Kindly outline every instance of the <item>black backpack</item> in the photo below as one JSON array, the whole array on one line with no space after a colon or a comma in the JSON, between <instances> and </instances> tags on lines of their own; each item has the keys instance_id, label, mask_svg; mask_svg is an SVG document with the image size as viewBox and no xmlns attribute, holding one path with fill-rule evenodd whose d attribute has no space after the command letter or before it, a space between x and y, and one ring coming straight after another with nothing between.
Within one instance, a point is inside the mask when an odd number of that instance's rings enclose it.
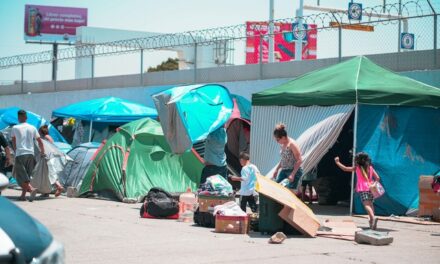
<instances>
[{"instance_id":1,"label":"black backpack","mask_svg":"<svg viewBox=\"0 0 440 264\"><path fill-rule=\"evenodd\" d=\"M163 218L169 217L175 215L179 212L179 205L177 201L173 198L171 194L162 189L157 187L152 187L148 193L145 199L145 201L140 210L141 217L143 217L145 212L152 217Z\"/></svg>"}]
</instances>

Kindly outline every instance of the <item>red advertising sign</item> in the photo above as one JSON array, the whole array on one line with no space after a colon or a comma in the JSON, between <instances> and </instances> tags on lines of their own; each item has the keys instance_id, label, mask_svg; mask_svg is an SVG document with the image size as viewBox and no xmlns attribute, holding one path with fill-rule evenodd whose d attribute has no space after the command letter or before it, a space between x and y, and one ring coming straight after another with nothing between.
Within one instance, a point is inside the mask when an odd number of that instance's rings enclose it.
<instances>
[{"instance_id":1,"label":"red advertising sign","mask_svg":"<svg viewBox=\"0 0 440 264\"><path fill-rule=\"evenodd\" d=\"M24 37L26 41L45 42L75 42L76 27L87 26L87 8L56 7L52 6L29 5L25 5Z\"/></svg>"},{"instance_id":2,"label":"red advertising sign","mask_svg":"<svg viewBox=\"0 0 440 264\"><path fill-rule=\"evenodd\" d=\"M246 22L246 64L252 64L259 63L260 57L260 36L263 35L262 45L262 62L267 64L269 56L269 40L267 35L268 33L268 22ZM295 42L292 38L293 25L290 23L274 23L274 58L276 62L291 61L295 59ZM313 24L304 25L308 28L307 34L302 43L302 60L316 59L317 43L317 26Z\"/></svg>"}]
</instances>

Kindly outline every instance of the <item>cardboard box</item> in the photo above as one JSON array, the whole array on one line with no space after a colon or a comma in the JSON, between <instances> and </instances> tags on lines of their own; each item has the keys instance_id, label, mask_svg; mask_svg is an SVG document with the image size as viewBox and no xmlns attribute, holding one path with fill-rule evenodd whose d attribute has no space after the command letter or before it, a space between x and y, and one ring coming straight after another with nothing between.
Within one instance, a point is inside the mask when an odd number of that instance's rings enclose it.
<instances>
[{"instance_id":1,"label":"cardboard box","mask_svg":"<svg viewBox=\"0 0 440 264\"><path fill-rule=\"evenodd\" d=\"M249 217L247 216L228 216L216 215L215 227L215 231L219 233L243 234L247 234L249 230Z\"/></svg>"},{"instance_id":2,"label":"cardboard box","mask_svg":"<svg viewBox=\"0 0 440 264\"><path fill-rule=\"evenodd\" d=\"M310 218L303 210L293 209L287 206L284 206L284 207L280 212L278 215L285 221L299 231L304 234L311 237L315 237L320 226L320 223L315 221L311 221Z\"/></svg>"},{"instance_id":3,"label":"cardboard box","mask_svg":"<svg viewBox=\"0 0 440 264\"><path fill-rule=\"evenodd\" d=\"M213 212L215 206L224 204L225 203L231 201L235 201L235 197L214 196L204 196L200 195L198 198L199 207L199 211L202 212Z\"/></svg>"},{"instance_id":4,"label":"cardboard box","mask_svg":"<svg viewBox=\"0 0 440 264\"><path fill-rule=\"evenodd\" d=\"M436 207L438 208L434 208L432 211L433 213L433 217L432 219L436 222L440 222L440 208Z\"/></svg>"},{"instance_id":5,"label":"cardboard box","mask_svg":"<svg viewBox=\"0 0 440 264\"><path fill-rule=\"evenodd\" d=\"M439 208L440 206L440 195L436 194L432 189L433 176L420 176L419 183L419 211L418 215L421 216L433 216L435 210Z\"/></svg>"},{"instance_id":6,"label":"cardboard box","mask_svg":"<svg viewBox=\"0 0 440 264\"><path fill-rule=\"evenodd\" d=\"M419 179L419 189L422 190L428 190L428 189L432 190L431 183L432 185L433 180L433 176L425 176L421 175Z\"/></svg>"}]
</instances>

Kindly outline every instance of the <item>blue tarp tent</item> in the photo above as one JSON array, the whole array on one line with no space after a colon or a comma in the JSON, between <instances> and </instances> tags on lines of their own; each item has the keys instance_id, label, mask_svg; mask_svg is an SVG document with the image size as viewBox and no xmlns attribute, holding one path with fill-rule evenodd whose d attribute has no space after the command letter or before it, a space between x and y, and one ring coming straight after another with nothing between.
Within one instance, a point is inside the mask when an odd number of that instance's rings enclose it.
<instances>
[{"instance_id":1,"label":"blue tarp tent","mask_svg":"<svg viewBox=\"0 0 440 264\"><path fill-rule=\"evenodd\" d=\"M359 150L369 153L376 169L382 178L382 182L386 189L386 194L375 201L375 212L384 215L405 215L410 208L418 208L419 200L418 184L420 175L432 175L438 170L440 162L440 138L437 131L440 126L440 109L430 108L360 105L359 114L358 131L362 131L357 137ZM355 196L355 213L364 213L360 198Z\"/></svg>"},{"instance_id":2,"label":"blue tarp tent","mask_svg":"<svg viewBox=\"0 0 440 264\"><path fill-rule=\"evenodd\" d=\"M115 125L120 125L143 118L147 117L155 119L157 118L157 112L155 109L127 100L115 97L106 97L80 102L56 109L52 113L52 117L73 118L80 120L90 122L91 126L90 125L89 142L92 138L92 127L97 125L95 123L103 123L106 125L114 124Z\"/></svg>"},{"instance_id":3,"label":"blue tarp tent","mask_svg":"<svg viewBox=\"0 0 440 264\"><path fill-rule=\"evenodd\" d=\"M157 112L155 109L123 99L115 97L105 97L72 104L64 107L59 108L53 111L52 116L57 117L63 117L68 118L72 117L76 119L96 122L115 123L113 124L122 123L126 123L143 118L148 117L153 119L157 118Z\"/></svg>"},{"instance_id":4,"label":"blue tarp tent","mask_svg":"<svg viewBox=\"0 0 440 264\"><path fill-rule=\"evenodd\" d=\"M152 96L158 110L162 128L169 144L173 152L180 154L190 149L194 143L204 140L208 134L222 126L229 120L233 109L233 103L230 93L224 86L216 84L205 84L201 85L193 85L176 87Z\"/></svg>"},{"instance_id":5,"label":"blue tarp tent","mask_svg":"<svg viewBox=\"0 0 440 264\"><path fill-rule=\"evenodd\" d=\"M62 135L47 121L42 117L32 112L27 111L27 115L28 119L27 122L38 129L43 125L49 125L49 135L53 138L55 142L61 142L66 143L66 142ZM2 130L9 126L14 126L12 125L18 124L17 112L21 109L17 107L9 107L11 108L0 109L0 130Z\"/></svg>"}]
</instances>

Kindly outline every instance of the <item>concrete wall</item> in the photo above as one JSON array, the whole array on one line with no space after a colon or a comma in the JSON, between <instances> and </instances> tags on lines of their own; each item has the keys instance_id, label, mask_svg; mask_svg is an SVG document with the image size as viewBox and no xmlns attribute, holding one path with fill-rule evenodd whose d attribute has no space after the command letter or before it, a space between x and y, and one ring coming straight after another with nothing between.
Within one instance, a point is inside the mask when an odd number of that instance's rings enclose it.
<instances>
[{"instance_id":1,"label":"concrete wall","mask_svg":"<svg viewBox=\"0 0 440 264\"><path fill-rule=\"evenodd\" d=\"M238 94L250 99L252 94L278 85L305 73L338 63L338 59L325 59L310 61L281 63L258 65L246 65L201 69L197 70L197 77L193 70L187 70L147 73L143 75L131 75L104 77L92 79L82 79L51 82L29 83L22 86L20 84L0 86L0 108L16 106L38 113L46 118L50 118L52 110L75 102L108 96L115 96L130 100L150 106L154 106L152 101L151 95L177 85L190 84L196 79L196 83L220 83L229 88L232 93ZM440 70L434 67L432 57L432 51L422 51L420 52L408 52L400 54L388 54L368 56L372 60L381 65L392 70L401 72L401 74L440 88Z\"/></svg>"},{"instance_id":2,"label":"concrete wall","mask_svg":"<svg viewBox=\"0 0 440 264\"><path fill-rule=\"evenodd\" d=\"M85 90L65 91L42 93L36 93L0 96L0 108L17 106L36 113L50 119L53 110L60 107L81 101L108 96L114 96L130 100L147 105L147 106L154 107L151 95L175 86L176 85L165 85L161 86L137 87L116 88ZM270 80L252 81L228 82L221 82L233 93L241 95L249 99L252 93L258 92L275 86L287 81L287 79L274 79Z\"/></svg>"},{"instance_id":3,"label":"concrete wall","mask_svg":"<svg viewBox=\"0 0 440 264\"><path fill-rule=\"evenodd\" d=\"M424 83L440 88L440 70L425 70L423 71L416 71L404 72L400 73L400 74L417 80Z\"/></svg>"}]
</instances>

